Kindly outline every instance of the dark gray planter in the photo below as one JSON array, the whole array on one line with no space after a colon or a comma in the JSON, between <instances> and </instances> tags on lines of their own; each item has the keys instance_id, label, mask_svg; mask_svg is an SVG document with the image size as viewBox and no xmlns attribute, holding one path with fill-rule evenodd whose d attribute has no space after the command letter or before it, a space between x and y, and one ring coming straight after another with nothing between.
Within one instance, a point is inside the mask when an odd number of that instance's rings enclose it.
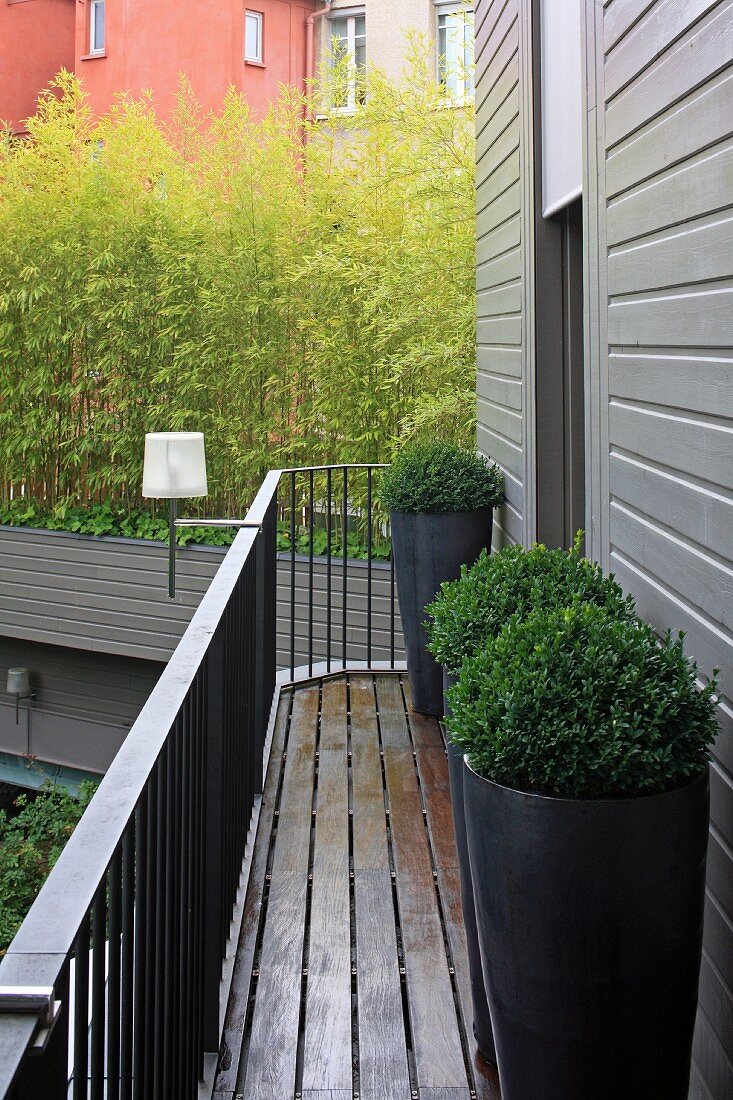
<instances>
[{"instance_id":1,"label":"dark gray planter","mask_svg":"<svg viewBox=\"0 0 733 1100\"><path fill-rule=\"evenodd\" d=\"M573 800L523 793L483 779L464 762L464 799L478 930L495 1039L503 1100L618 1100L687 1100L701 952L709 801L708 772L681 789L632 799Z\"/></svg>"},{"instance_id":2,"label":"dark gray planter","mask_svg":"<svg viewBox=\"0 0 733 1100\"><path fill-rule=\"evenodd\" d=\"M489 1008L484 982L477 929L473 891L470 869L464 808L463 779L463 754L461 749L448 742L447 753L452 809L460 878L462 908L466 938L473 1011L473 1032L480 1052L489 1063L496 1064L496 1054ZM455 682L455 678L444 672L444 693ZM444 698L444 714L449 715L448 698Z\"/></svg>"},{"instance_id":3,"label":"dark gray planter","mask_svg":"<svg viewBox=\"0 0 733 1100\"><path fill-rule=\"evenodd\" d=\"M441 513L411 513L391 511L392 538L399 605L404 637L412 704L416 711L437 716L442 714L443 700L442 670L426 648L428 639L424 626L426 606L432 602L443 582L458 578L462 564L471 565L483 548L490 548L493 522L493 509L489 507L469 512Z\"/></svg>"}]
</instances>

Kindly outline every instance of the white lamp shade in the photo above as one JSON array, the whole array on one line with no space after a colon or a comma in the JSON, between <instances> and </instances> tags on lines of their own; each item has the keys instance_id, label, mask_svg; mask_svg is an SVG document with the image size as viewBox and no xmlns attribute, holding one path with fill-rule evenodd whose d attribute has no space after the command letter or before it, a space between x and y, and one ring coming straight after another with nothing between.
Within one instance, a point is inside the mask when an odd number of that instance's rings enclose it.
<instances>
[{"instance_id":1,"label":"white lamp shade","mask_svg":"<svg viewBox=\"0 0 733 1100\"><path fill-rule=\"evenodd\" d=\"M208 493L204 440L203 433L190 432L172 432L168 433L147 433L145 439L145 448L142 495L147 498L159 498L172 499L204 496Z\"/></svg>"},{"instance_id":2,"label":"white lamp shade","mask_svg":"<svg viewBox=\"0 0 733 1100\"><path fill-rule=\"evenodd\" d=\"M7 675L7 693L11 695L23 696L30 694L29 670L26 668L9 668Z\"/></svg>"}]
</instances>

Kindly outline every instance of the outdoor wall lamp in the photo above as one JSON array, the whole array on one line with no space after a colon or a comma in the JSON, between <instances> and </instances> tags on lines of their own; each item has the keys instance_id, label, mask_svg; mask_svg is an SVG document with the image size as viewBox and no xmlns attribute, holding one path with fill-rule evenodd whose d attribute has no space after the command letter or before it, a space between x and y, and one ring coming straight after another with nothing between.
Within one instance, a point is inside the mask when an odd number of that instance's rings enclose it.
<instances>
[{"instance_id":1,"label":"outdoor wall lamp","mask_svg":"<svg viewBox=\"0 0 733 1100\"><path fill-rule=\"evenodd\" d=\"M31 691L30 684L30 674L28 668L9 668L7 675L7 684L6 688L7 694L15 697L15 723L19 725L19 703L21 699L30 699L35 698L35 693Z\"/></svg>"},{"instance_id":2,"label":"outdoor wall lamp","mask_svg":"<svg viewBox=\"0 0 733 1100\"><path fill-rule=\"evenodd\" d=\"M204 436L201 432L169 432L165 433L146 433L145 444L142 494L144 498L169 499L169 548L168 593L170 599L175 597L175 571L176 527L207 526L229 527L260 526L243 520L176 519L176 503L178 499L207 496L208 491Z\"/></svg>"}]
</instances>

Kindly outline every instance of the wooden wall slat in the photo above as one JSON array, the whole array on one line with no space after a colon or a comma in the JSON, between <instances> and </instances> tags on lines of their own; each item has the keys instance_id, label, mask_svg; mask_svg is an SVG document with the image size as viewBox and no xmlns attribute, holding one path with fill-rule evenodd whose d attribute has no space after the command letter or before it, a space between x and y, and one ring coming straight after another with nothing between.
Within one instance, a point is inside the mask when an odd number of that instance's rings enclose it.
<instances>
[{"instance_id":1,"label":"wooden wall slat","mask_svg":"<svg viewBox=\"0 0 733 1100\"><path fill-rule=\"evenodd\" d=\"M484 1L476 4L476 80L478 292L477 312L478 422L477 442L479 451L496 461L513 480L507 495L510 503L497 511L494 541L497 545L526 539L527 522L523 514L523 484L526 464L525 397L526 357L525 334L522 317L526 302L525 272L526 258L522 229L524 193L522 170L529 152L523 145L526 92L521 85L520 38L524 1L505 3ZM517 381L513 386L492 385L492 378L508 373Z\"/></svg>"}]
</instances>

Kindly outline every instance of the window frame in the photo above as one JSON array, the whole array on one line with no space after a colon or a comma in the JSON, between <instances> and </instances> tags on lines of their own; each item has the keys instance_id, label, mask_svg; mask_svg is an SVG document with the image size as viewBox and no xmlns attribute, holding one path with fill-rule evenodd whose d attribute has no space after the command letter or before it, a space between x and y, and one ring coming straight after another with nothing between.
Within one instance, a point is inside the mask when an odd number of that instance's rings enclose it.
<instances>
[{"instance_id":1,"label":"window frame","mask_svg":"<svg viewBox=\"0 0 733 1100\"><path fill-rule=\"evenodd\" d=\"M256 10L247 8L245 10L244 25L244 59L245 63L257 65L264 65L264 13ZM247 51L247 33L248 21L250 18L255 19L257 23L257 34L258 56L250 56Z\"/></svg>"},{"instance_id":2,"label":"window frame","mask_svg":"<svg viewBox=\"0 0 733 1100\"><path fill-rule=\"evenodd\" d=\"M89 56L96 56L103 55L106 51L106 0L91 0L89 8ZM101 9L102 13L102 38L101 45L96 44L96 13Z\"/></svg>"},{"instance_id":3,"label":"window frame","mask_svg":"<svg viewBox=\"0 0 733 1100\"><path fill-rule=\"evenodd\" d=\"M436 54L435 70L438 83L445 88L445 103L458 106L471 102L474 98L475 93L473 67L473 56L471 56L470 67L466 62L466 54L469 47L474 45L475 9L470 3L450 2L443 1L435 3L435 32ZM463 66L457 70L454 76L455 88L451 87L446 78L448 74L445 64L445 53L441 53L440 47L441 31L441 17L460 16L463 33ZM467 37L470 30L470 43ZM450 32L446 29L446 34Z\"/></svg>"},{"instance_id":4,"label":"window frame","mask_svg":"<svg viewBox=\"0 0 733 1100\"><path fill-rule=\"evenodd\" d=\"M333 41L336 36L332 29L333 22L345 22L347 31L346 42L347 55L349 60L348 66L347 103L336 106L331 105L332 112L339 114L354 114L364 101L357 96L357 76L358 70L356 60L356 38L363 38L366 53L367 32L366 27L366 7L357 8L331 9L328 19L330 64L333 65ZM356 31L356 19L364 19L364 33L357 36ZM366 72L366 56L363 71Z\"/></svg>"}]
</instances>

